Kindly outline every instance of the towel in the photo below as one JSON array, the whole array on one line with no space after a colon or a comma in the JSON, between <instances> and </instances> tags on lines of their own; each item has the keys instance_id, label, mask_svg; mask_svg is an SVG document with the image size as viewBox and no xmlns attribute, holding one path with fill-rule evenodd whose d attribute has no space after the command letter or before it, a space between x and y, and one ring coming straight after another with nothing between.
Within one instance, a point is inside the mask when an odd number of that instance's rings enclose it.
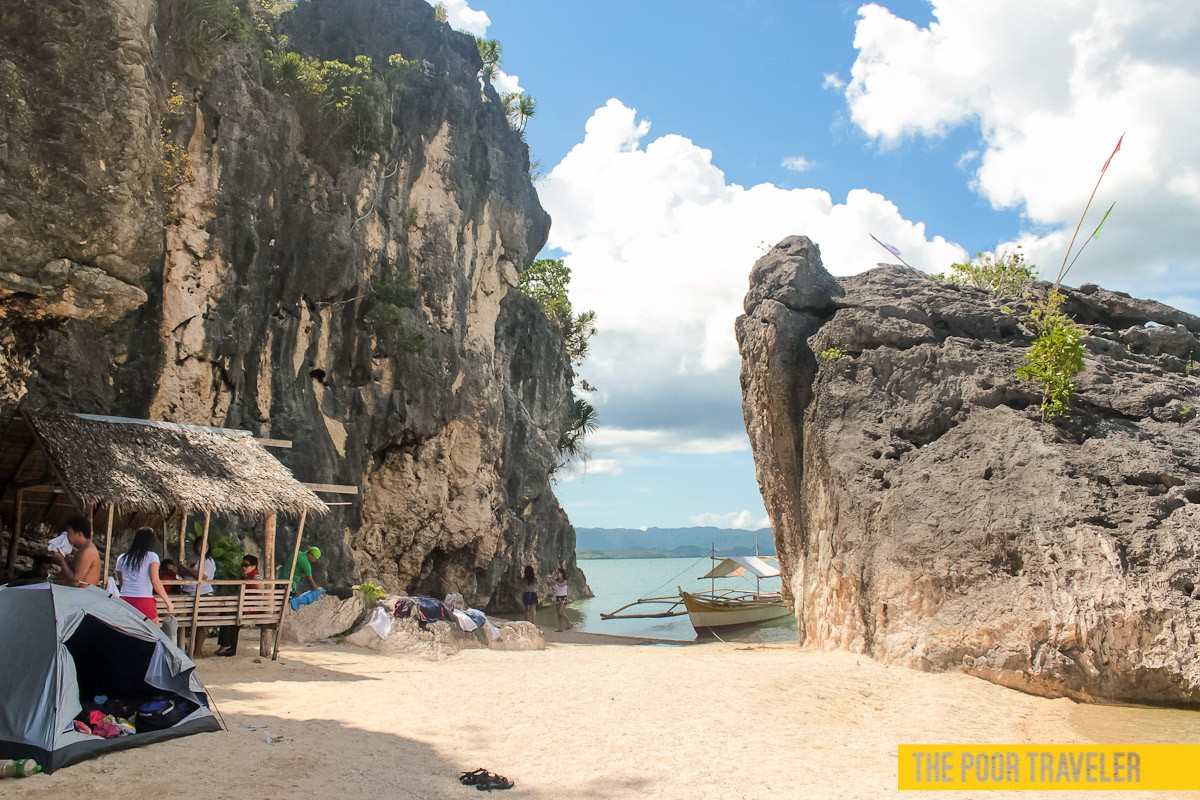
<instances>
[{"instance_id":1,"label":"towel","mask_svg":"<svg viewBox=\"0 0 1200 800\"><path fill-rule=\"evenodd\" d=\"M64 531L58 536L53 538L48 544L48 550L52 552L57 552L65 556L70 556L74 549L69 540L68 534Z\"/></svg>"}]
</instances>

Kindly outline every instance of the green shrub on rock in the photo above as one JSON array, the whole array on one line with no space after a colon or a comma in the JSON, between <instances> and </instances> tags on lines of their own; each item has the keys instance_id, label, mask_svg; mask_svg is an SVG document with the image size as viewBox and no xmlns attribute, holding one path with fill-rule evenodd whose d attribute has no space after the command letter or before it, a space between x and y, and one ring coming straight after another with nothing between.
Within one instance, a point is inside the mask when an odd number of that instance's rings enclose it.
<instances>
[{"instance_id":1,"label":"green shrub on rock","mask_svg":"<svg viewBox=\"0 0 1200 800\"><path fill-rule=\"evenodd\" d=\"M1069 412L1071 399L1075 389L1072 378L1084 369L1082 340L1085 330L1061 309L1066 296L1055 289L1041 302L1034 305L1030 313L1030 323L1038 334L1025 358L1027 363L1017 371L1017 375L1038 384L1042 391L1042 421L1050 421L1063 417Z\"/></svg>"}]
</instances>

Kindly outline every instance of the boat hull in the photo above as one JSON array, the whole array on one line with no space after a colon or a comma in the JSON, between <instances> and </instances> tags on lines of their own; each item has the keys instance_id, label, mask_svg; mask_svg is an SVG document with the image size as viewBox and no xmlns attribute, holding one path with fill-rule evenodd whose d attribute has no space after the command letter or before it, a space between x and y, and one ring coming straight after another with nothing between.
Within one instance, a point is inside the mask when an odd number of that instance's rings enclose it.
<instances>
[{"instance_id":1,"label":"boat hull","mask_svg":"<svg viewBox=\"0 0 1200 800\"><path fill-rule=\"evenodd\" d=\"M732 601L706 598L681 591L681 597L693 626L699 632L707 630L720 630L759 624L782 618L792 613L782 601L768 600L738 600Z\"/></svg>"}]
</instances>

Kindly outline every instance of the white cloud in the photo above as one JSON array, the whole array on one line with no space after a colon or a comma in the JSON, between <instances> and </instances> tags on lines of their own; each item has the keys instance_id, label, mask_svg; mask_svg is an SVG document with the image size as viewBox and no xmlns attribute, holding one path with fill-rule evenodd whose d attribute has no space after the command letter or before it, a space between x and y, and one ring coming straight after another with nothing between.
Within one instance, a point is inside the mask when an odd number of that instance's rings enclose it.
<instances>
[{"instance_id":1,"label":"white cloud","mask_svg":"<svg viewBox=\"0 0 1200 800\"><path fill-rule=\"evenodd\" d=\"M739 360L734 331L753 263L764 254L759 243L773 244L792 234L805 234L819 244L826 268L843 276L870 268L887 257L869 237L870 232L902 249L909 263L936 271L966 256L965 251L939 237L928 238L923 224L908 221L888 199L862 188L851 191L840 203L819 189L783 189L767 182L749 188L728 182L708 151L684 137L670 133L650 139L650 123L613 98L587 120L584 137L538 186L541 201L554 220L548 244L565 252L566 265L572 270L571 298L576 308L596 310L599 330L581 374L605 392L594 400L602 427L589 441L596 448L718 454L746 448L740 416Z\"/></svg>"},{"instance_id":2,"label":"white cloud","mask_svg":"<svg viewBox=\"0 0 1200 800\"><path fill-rule=\"evenodd\" d=\"M789 156L784 158L781 164L782 167L790 170L800 172L808 170L815 166L814 162L802 156Z\"/></svg>"},{"instance_id":3,"label":"white cloud","mask_svg":"<svg viewBox=\"0 0 1200 800\"><path fill-rule=\"evenodd\" d=\"M593 458L586 461L578 462L572 462L559 473L558 479L563 482L569 482L596 475L605 475L618 476L623 473L622 465L618 460L609 458Z\"/></svg>"},{"instance_id":4,"label":"white cloud","mask_svg":"<svg viewBox=\"0 0 1200 800\"><path fill-rule=\"evenodd\" d=\"M830 89L838 91L842 90L846 86L845 80L835 73L826 73L823 77L822 88L826 89Z\"/></svg>"},{"instance_id":5,"label":"white cloud","mask_svg":"<svg viewBox=\"0 0 1200 800\"><path fill-rule=\"evenodd\" d=\"M487 28L491 25L490 17L484 12L471 9L467 0L440 0L447 13L447 21L454 30L462 31L478 37L485 36ZM439 0L426 0L432 6L438 5Z\"/></svg>"},{"instance_id":6,"label":"white cloud","mask_svg":"<svg viewBox=\"0 0 1200 800\"><path fill-rule=\"evenodd\" d=\"M1110 0L1047 3L1039 0L987 4L965 0L933 0L934 23L923 29L876 4L861 6L853 45L860 50L845 91L854 123L887 148L911 136L938 137L963 124L979 125L983 151L972 185L997 208L1019 208L1037 231L1018 237L1031 260L1052 277L1061 262L1066 243L1102 166L1122 131L1128 131L1121 152L1112 162L1082 235L1086 237L1112 199L1119 201L1100 242L1093 244L1072 273L1072 282L1095 281L1145 294L1149 275L1163 282L1169 271L1185 276L1198 265L1192 241L1200 200L1200 113L1187 98L1200 96L1200 59L1194 45L1200 30L1200 5L1187 1L1141 3Z\"/></svg>"},{"instance_id":7,"label":"white cloud","mask_svg":"<svg viewBox=\"0 0 1200 800\"><path fill-rule=\"evenodd\" d=\"M690 517L690 522L698 526L708 526L726 529L755 530L770 527L770 519L766 517L756 519L751 511L743 510L739 512L719 513L706 512Z\"/></svg>"},{"instance_id":8,"label":"white cloud","mask_svg":"<svg viewBox=\"0 0 1200 800\"><path fill-rule=\"evenodd\" d=\"M502 94L507 93L524 93L525 90L520 86L518 76L506 73L498 68L493 78L492 83L497 92Z\"/></svg>"},{"instance_id":9,"label":"white cloud","mask_svg":"<svg viewBox=\"0 0 1200 800\"><path fill-rule=\"evenodd\" d=\"M744 434L719 437L709 437L678 429L634 430L611 427L601 427L588 438L588 446L612 452L630 452L650 450L660 452L682 454L717 454L749 450L749 442Z\"/></svg>"}]
</instances>

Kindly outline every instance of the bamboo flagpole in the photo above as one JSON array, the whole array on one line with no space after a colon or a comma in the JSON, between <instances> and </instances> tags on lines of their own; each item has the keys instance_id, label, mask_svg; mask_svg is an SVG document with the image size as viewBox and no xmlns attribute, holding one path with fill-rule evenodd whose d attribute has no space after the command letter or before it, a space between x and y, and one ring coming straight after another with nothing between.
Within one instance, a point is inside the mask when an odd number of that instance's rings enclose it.
<instances>
[{"instance_id":1,"label":"bamboo flagpole","mask_svg":"<svg viewBox=\"0 0 1200 800\"><path fill-rule=\"evenodd\" d=\"M1123 131L1112 153L1103 165L1099 176L1071 238L1070 243L1064 255L1063 261L1053 287L1057 289L1068 268L1067 261L1073 248L1078 232L1107 169L1113 158L1121 148L1124 133Z\"/></svg>"},{"instance_id":2,"label":"bamboo flagpole","mask_svg":"<svg viewBox=\"0 0 1200 800\"><path fill-rule=\"evenodd\" d=\"M1061 276L1065 279L1070 270L1091 241L1099 238L1101 229L1115 206L1115 200L1104 215L1092 234L1083 244Z\"/></svg>"},{"instance_id":3,"label":"bamboo flagpole","mask_svg":"<svg viewBox=\"0 0 1200 800\"><path fill-rule=\"evenodd\" d=\"M895 247L880 240L872 234L868 235L878 244L899 260L903 264L913 270L913 267L903 259L899 250Z\"/></svg>"},{"instance_id":4,"label":"bamboo flagpole","mask_svg":"<svg viewBox=\"0 0 1200 800\"><path fill-rule=\"evenodd\" d=\"M290 604L288 598L295 575L295 570L307 514L307 510L302 510L298 525L297 535L292 558L288 581L288 585L285 589L285 599L281 607L279 619L276 629L274 645L272 655L272 660L278 659L282 626L286 612Z\"/></svg>"}]
</instances>

